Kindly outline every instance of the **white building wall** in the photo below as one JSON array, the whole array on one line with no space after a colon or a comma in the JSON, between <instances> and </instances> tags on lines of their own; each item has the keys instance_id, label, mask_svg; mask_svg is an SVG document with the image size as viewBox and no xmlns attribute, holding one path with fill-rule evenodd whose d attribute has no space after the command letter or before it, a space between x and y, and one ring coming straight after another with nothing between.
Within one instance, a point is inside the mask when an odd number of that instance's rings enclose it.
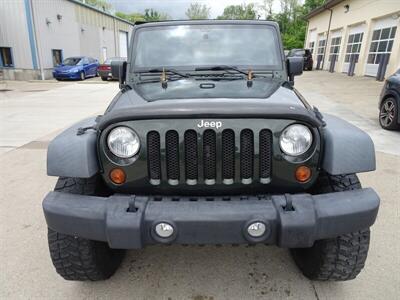
<instances>
[{"instance_id":1,"label":"white building wall","mask_svg":"<svg viewBox=\"0 0 400 300\"><path fill-rule=\"evenodd\" d=\"M11 47L14 64L15 68L28 69L33 69L32 59L29 41L27 18L26 19L24 0L0 0L0 47Z\"/></svg>"}]
</instances>

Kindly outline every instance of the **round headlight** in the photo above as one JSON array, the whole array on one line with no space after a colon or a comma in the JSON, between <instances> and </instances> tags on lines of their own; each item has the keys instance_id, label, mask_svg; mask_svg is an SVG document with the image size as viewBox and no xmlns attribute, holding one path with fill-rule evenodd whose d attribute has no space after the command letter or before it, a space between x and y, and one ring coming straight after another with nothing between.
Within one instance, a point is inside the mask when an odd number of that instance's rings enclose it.
<instances>
[{"instance_id":1,"label":"round headlight","mask_svg":"<svg viewBox=\"0 0 400 300\"><path fill-rule=\"evenodd\" d=\"M128 158L133 156L137 154L140 148L140 143L138 135L132 130L126 127L115 127L109 134L107 140L107 144L110 151L116 156L122 158Z\"/></svg>"},{"instance_id":2,"label":"round headlight","mask_svg":"<svg viewBox=\"0 0 400 300\"><path fill-rule=\"evenodd\" d=\"M293 156L297 156L303 154L311 147L312 143L312 134L308 127L300 124L295 124L289 126L285 129L281 135L280 140L280 147L283 152L288 155Z\"/></svg>"}]
</instances>

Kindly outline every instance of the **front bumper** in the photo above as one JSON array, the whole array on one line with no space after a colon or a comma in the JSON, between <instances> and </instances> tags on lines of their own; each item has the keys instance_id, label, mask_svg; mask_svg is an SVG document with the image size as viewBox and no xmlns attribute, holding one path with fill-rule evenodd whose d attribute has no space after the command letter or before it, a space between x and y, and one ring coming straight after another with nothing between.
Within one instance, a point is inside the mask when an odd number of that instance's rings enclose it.
<instances>
[{"instance_id":1,"label":"front bumper","mask_svg":"<svg viewBox=\"0 0 400 300\"><path fill-rule=\"evenodd\" d=\"M295 248L312 246L315 240L330 238L370 227L376 219L380 200L377 194L370 188L358 190L319 195L301 194L290 195L231 197L161 197L122 195L116 195L109 197L100 197L70 194L58 192L50 192L43 201L43 208L48 227L61 233L107 242L111 248L128 249L142 248L146 245L158 243L201 244L231 244L256 243L275 244L281 247ZM170 238L164 239L157 236L153 228L160 222L167 222L175 228L175 234ZM247 226L254 221L263 222L266 226L266 232L262 237L254 238L247 234ZM293 209L288 209L291 201Z\"/></svg>"},{"instance_id":2,"label":"front bumper","mask_svg":"<svg viewBox=\"0 0 400 300\"><path fill-rule=\"evenodd\" d=\"M80 72L68 73L54 73L53 71L53 77L57 79L79 79L80 77Z\"/></svg>"}]
</instances>

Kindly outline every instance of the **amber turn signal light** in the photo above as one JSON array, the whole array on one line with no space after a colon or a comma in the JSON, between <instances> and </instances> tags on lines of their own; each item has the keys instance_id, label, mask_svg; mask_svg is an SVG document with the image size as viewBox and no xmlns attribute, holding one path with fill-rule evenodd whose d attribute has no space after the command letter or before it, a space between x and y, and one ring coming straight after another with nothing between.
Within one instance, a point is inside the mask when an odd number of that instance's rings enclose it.
<instances>
[{"instance_id":1,"label":"amber turn signal light","mask_svg":"<svg viewBox=\"0 0 400 300\"><path fill-rule=\"evenodd\" d=\"M115 184L123 184L126 180L126 175L124 171L122 169L118 168L115 168L109 173L109 177L111 181Z\"/></svg>"},{"instance_id":2,"label":"amber turn signal light","mask_svg":"<svg viewBox=\"0 0 400 300\"><path fill-rule=\"evenodd\" d=\"M306 166L299 166L296 170L295 174L296 180L302 183L303 183L307 181L311 178L312 173L310 168Z\"/></svg>"}]
</instances>

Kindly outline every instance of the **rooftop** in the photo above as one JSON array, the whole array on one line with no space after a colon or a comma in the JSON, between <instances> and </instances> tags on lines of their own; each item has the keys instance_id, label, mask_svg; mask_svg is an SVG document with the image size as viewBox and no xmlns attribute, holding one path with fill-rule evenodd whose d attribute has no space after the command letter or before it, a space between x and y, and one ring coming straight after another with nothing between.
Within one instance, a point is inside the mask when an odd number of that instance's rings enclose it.
<instances>
[{"instance_id":1,"label":"rooftop","mask_svg":"<svg viewBox=\"0 0 400 300\"><path fill-rule=\"evenodd\" d=\"M307 15L305 17L307 20L321 13L326 10L331 8L344 1L345 0L326 0L324 4L321 6L313 10Z\"/></svg>"}]
</instances>

